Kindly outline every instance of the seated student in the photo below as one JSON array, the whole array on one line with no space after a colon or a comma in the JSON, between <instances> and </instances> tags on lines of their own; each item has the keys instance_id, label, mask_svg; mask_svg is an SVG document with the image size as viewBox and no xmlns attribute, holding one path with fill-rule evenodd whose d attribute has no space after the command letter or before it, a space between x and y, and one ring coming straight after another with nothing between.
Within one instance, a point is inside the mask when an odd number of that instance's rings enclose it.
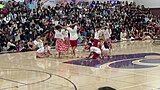
<instances>
[{"instance_id":1,"label":"seated student","mask_svg":"<svg viewBox=\"0 0 160 90\"><path fill-rule=\"evenodd\" d=\"M92 46L91 42L90 44L89 42L87 47L90 49L90 53L89 56L86 58L97 59L102 59L101 56L101 52L100 48L93 46Z\"/></svg>"},{"instance_id":2,"label":"seated student","mask_svg":"<svg viewBox=\"0 0 160 90\"><path fill-rule=\"evenodd\" d=\"M50 47L47 42L46 44L45 42L44 47L38 49L36 55L37 58L41 58L48 57L51 55L52 55L50 51L51 48Z\"/></svg>"},{"instance_id":3,"label":"seated student","mask_svg":"<svg viewBox=\"0 0 160 90\"><path fill-rule=\"evenodd\" d=\"M152 40L152 38L153 36L149 33L144 32L142 40Z\"/></svg>"},{"instance_id":4,"label":"seated student","mask_svg":"<svg viewBox=\"0 0 160 90\"><path fill-rule=\"evenodd\" d=\"M26 43L27 47L26 45L28 51L32 51L36 48L34 48L34 44L31 38L30 38L28 42Z\"/></svg>"},{"instance_id":5,"label":"seated student","mask_svg":"<svg viewBox=\"0 0 160 90\"><path fill-rule=\"evenodd\" d=\"M7 51L16 50L16 45L14 44L12 39L11 38L9 42L8 40L7 47Z\"/></svg>"},{"instance_id":6,"label":"seated student","mask_svg":"<svg viewBox=\"0 0 160 90\"><path fill-rule=\"evenodd\" d=\"M121 41L127 41L127 32L126 31L122 31L120 35L121 35Z\"/></svg>"}]
</instances>

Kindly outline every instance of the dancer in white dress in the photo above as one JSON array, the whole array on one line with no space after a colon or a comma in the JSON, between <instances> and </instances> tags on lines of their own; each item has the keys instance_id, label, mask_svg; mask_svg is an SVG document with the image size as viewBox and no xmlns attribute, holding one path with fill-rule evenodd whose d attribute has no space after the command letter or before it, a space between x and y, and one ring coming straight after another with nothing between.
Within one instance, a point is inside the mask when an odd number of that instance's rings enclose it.
<instances>
[{"instance_id":1,"label":"dancer in white dress","mask_svg":"<svg viewBox=\"0 0 160 90\"><path fill-rule=\"evenodd\" d=\"M90 53L88 57L86 58L97 59L102 59L101 55L102 53L100 49L100 48L93 46L92 45L90 42L88 45L88 47L90 51Z\"/></svg>"},{"instance_id":2,"label":"dancer in white dress","mask_svg":"<svg viewBox=\"0 0 160 90\"><path fill-rule=\"evenodd\" d=\"M68 47L66 43L65 42L65 41L62 29L60 25L59 25L54 28L57 29L53 31L55 31L56 45L56 50L58 53L58 58L60 58L62 52L63 53L65 52L68 51Z\"/></svg>"},{"instance_id":3,"label":"dancer in white dress","mask_svg":"<svg viewBox=\"0 0 160 90\"><path fill-rule=\"evenodd\" d=\"M33 42L36 47L37 47L36 56L37 58L41 58L48 57L53 54L50 53L50 51L51 47L47 44L49 43L45 43L45 46L43 43L43 41L42 41L40 36L39 36L35 39L37 40L33 40L35 41Z\"/></svg>"},{"instance_id":4,"label":"dancer in white dress","mask_svg":"<svg viewBox=\"0 0 160 90\"><path fill-rule=\"evenodd\" d=\"M70 36L69 41L70 39L70 45L72 49L73 55L76 56L76 50L78 42L77 43L78 37L78 32L77 34L78 28L78 24L77 23L67 26L63 27L62 25L62 27L67 30L68 30Z\"/></svg>"}]
</instances>

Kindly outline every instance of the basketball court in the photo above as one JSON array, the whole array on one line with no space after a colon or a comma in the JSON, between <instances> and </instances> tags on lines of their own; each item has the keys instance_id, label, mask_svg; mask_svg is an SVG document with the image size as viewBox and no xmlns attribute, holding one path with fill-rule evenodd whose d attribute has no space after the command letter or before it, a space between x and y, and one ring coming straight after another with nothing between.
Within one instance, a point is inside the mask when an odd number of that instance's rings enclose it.
<instances>
[{"instance_id":1,"label":"basketball court","mask_svg":"<svg viewBox=\"0 0 160 90\"><path fill-rule=\"evenodd\" d=\"M136 41L134 42L122 42L113 44L112 56L110 59L106 58L102 61L92 60L88 60L81 58L73 58L65 56L64 59L58 59L53 56L49 58L37 59L35 57L35 52L17 53L0 54L0 90L96 90L101 87L109 86L118 90L160 90L160 45L155 45L150 41ZM83 53L79 51L77 56L85 57L87 52Z\"/></svg>"}]
</instances>

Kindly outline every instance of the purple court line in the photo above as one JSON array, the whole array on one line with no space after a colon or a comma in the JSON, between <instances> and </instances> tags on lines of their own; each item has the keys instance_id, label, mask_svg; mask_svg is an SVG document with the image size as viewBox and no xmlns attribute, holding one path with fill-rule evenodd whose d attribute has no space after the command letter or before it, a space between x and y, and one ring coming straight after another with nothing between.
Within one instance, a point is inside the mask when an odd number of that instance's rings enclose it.
<instances>
[{"instance_id":1,"label":"purple court line","mask_svg":"<svg viewBox=\"0 0 160 90\"><path fill-rule=\"evenodd\" d=\"M160 55L159 53L138 53L136 54L126 54L118 55L114 55L110 58L106 58L100 62L97 60L92 60L94 59L89 60L85 59L71 60L72 61L62 62L64 63L78 65L84 66L95 67L105 64L110 62L122 60L126 59L139 58L144 58L145 56L152 55Z\"/></svg>"}]
</instances>

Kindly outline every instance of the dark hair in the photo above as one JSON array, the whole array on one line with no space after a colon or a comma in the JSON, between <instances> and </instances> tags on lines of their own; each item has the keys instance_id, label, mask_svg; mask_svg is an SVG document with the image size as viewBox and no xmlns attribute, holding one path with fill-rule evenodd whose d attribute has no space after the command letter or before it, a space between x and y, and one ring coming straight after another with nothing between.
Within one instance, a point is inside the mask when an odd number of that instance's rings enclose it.
<instances>
[{"instance_id":1,"label":"dark hair","mask_svg":"<svg viewBox=\"0 0 160 90\"><path fill-rule=\"evenodd\" d=\"M48 43L45 43L44 46L49 45Z\"/></svg>"},{"instance_id":2,"label":"dark hair","mask_svg":"<svg viewBox=\"0 0 160 90\"><path fill-rule=\"evenodd\" d=\"M108 43L106 40L104 43L104 47L107 48L109 48Z\"/></svg>"},{"instance_id":3,"label":"dark hair","mask_svg":"<svg viewBox=\"0 0 160 90\"><path fill-rule=\"evenodd\" d=\"M102 28L100 27L102 26L98 25L94 28Z\"/></svg>"},{"instance_id":4,"label":"dark hair","mask_svg":"<svg viewBox=\"0 0 160 90\"><path fill-rule=\"evenodd\" d=\"M117 90L111 87L102 87L97 90Z\"/></svg>"},{"instance_id":5,"label":"dark hair","mask_svg":"<svg viewBox=\"0 0 160 90\"><path fill-rule=\"evenodd\" d=\"M54 27L58 30L62 28L58 25Z\"/></svg>"},{"instance_id":6,"label":"dark hair","mask_svg":"<svg viewBox=\"0 0 160 90\"><path fill-rule=\"evenodd\" d=\"M92 43L88 43L88 44L91 48L92 44Z\"/></svg>"}]
</instances>

